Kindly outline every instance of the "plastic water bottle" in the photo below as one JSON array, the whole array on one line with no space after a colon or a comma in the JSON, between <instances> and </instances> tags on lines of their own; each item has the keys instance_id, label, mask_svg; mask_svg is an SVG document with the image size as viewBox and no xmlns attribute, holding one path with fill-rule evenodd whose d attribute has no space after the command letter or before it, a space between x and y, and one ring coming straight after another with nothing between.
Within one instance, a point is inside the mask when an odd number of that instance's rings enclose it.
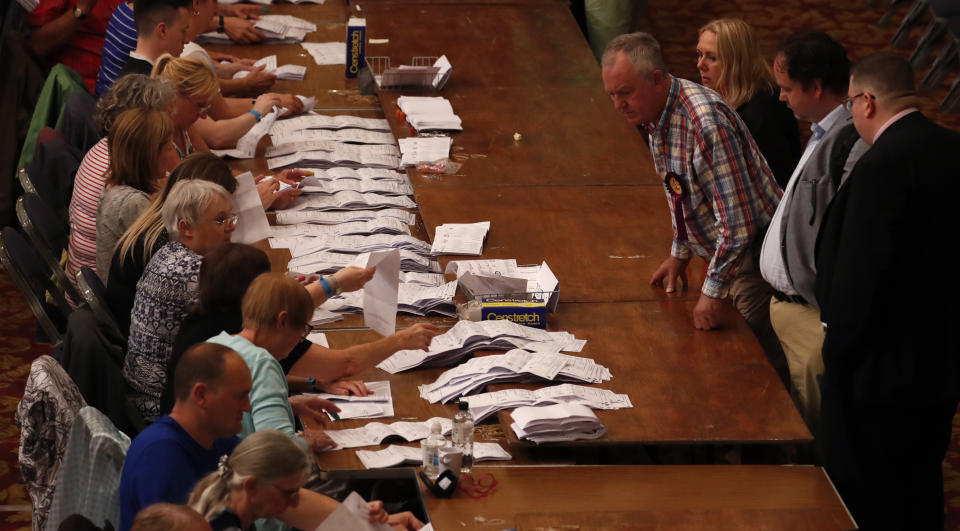
<instances>
[{"instance_id":1,"label":"plastic water bottle","mask_svg":"<svg viewBox=\"0 0 960 531\"><path fill-rule=\"evenodd\" d=\"M445 440L441 432L441 425L437 422L433 422L431 426L431 434L425 439L421 440L421 445L423 457L423 463L424 473L432 479L436 479L439 473L440 448L444 446Z\"/></svg>"},{"instance_id":2,"label":"plastic water bottle","mask_svg":"<svg viewBox=\"0 0 960 531\"><path fill-rule=\"evenodd\" d=\"M461 473L469 473L472 467L473 459L474 425L474 420L469 410L469 404L464 401L459 401L459 412L453 417L452 440L455 447L461 449L463 455L462 460Z\"/></svg>"}]
</instances>

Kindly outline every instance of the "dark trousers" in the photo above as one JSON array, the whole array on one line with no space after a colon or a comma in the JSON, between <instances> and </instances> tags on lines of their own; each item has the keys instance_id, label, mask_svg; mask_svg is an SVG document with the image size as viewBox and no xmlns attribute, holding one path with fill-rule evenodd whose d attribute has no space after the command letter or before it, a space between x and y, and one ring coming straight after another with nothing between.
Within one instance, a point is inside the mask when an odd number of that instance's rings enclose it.
<instances>
[{"instance_id":1,"label":"dark trousers","mask_svg":"<svg viewBox=\"0 0 960 531\"><path fill-rule=\"evenodd\" d=\"M826 470L861 529L943 530L944 508L942 464L951 436L952 419L957 410L958 399L919 404L871 404L857 403L846 394L844 387L825 379L822 386L822 439Z\"/></svg>"}]
</instances>

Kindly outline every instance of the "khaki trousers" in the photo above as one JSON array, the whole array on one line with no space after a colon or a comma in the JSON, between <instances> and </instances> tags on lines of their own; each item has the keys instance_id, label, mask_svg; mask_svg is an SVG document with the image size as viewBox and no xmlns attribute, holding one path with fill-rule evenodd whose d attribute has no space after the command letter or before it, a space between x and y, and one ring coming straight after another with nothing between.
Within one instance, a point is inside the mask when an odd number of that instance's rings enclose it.
<instances>
[{"instance_id":1,"label":"khaki trousers","mask_svg":"<svg viewBox=\"0 0 960 531\"><path fill-rule=\"evenodd\" d=\"M822 351L825 334L821 323L819 310L809 305L781 301L771 298L769 309L771 324L779 339L786 357L793 389L794 400L808 427L815 437L819 437L820 425L821 395L820 382L824 370Z\"/></svg>"}]
</instances>

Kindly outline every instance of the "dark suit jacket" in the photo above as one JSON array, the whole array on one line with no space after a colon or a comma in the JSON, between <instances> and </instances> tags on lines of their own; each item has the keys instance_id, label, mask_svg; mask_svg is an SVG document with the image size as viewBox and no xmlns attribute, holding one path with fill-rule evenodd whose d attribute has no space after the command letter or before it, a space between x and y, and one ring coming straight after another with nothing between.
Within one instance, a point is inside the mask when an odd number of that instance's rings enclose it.
<instances>
[{"instance_id":1,"label":"dark suit jacket","mask_svg":"<svg viewBox=\"0 0 960 531\"><path fill-rule=\"evenodd\" d=\"M793 114L786 105L778 100L778 92L760 88L749 101L739 106L736 111L747 127L768 164L780 188L784 189L801 157L803 150L797 122Z\"/></svg>"},{"instance_id":2,"label":"dark suit jacket","mask_svg":"<svg viewBox=\"0 0 960 531\"><path fill-rule=\"evenodd\" d=\"M931 122L917 111L893 123L861 158L826 213L817 242L817 298L821 306L821 318L828 326L823 351L825 379L856 401L867 403L929 403L960 395L960 345L954 337L958 319L954 262L946 258L954 244L950 236L957 223L957 205L960 194L958 171L960 136Z\"/></svg>"}]
</instances>

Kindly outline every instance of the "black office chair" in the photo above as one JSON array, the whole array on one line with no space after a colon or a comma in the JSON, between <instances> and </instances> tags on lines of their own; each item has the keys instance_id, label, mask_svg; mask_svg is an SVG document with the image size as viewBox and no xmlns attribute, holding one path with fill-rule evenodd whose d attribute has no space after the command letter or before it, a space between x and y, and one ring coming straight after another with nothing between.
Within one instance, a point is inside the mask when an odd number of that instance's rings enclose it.
<instances>
[{"instance_id":1,"label":"black office chair","mask_svg":"<svg viewBox=\"0 0 960 531\"><path fill-rule=\"evenodd\" d=\"M37 252L51 270L58 284L74 304L79 304L82 299L79 293L69 280L60 263L60 258L68 244L68 229L57 215L37 194L27 192L17 201L16 210L18 219Z\"/></svg>"},{"instance_id":2,"label":"black office chair","mask_svg":"<svg viewBox=\"0 0 960 531\"><path fill-rule=\"evenodd\" d=\"M76 276L77 285L83 299L94 313L102 318L111 325L118 337L124 338L128 335L120 330L117 321L110 308L106 298L106 288L97 274L93 270L85 266L80 269Z\"/></svg>"},{"instance_id":3,"label":"black office chair","mask_svg":"<svg viewBox=\"0 0 960 531\"><path fill-rule=\"evenodd\" d=\"M71 309L61 292L54 285L51 279L52 273L22 235L12 227L5 227L0 234L0 259L36 317L39 327L50 343L59 343L62 338L61 330ZM54 306L49 305L44 301L48 291L54 302Z\"/></svg>"}]
</instances>

